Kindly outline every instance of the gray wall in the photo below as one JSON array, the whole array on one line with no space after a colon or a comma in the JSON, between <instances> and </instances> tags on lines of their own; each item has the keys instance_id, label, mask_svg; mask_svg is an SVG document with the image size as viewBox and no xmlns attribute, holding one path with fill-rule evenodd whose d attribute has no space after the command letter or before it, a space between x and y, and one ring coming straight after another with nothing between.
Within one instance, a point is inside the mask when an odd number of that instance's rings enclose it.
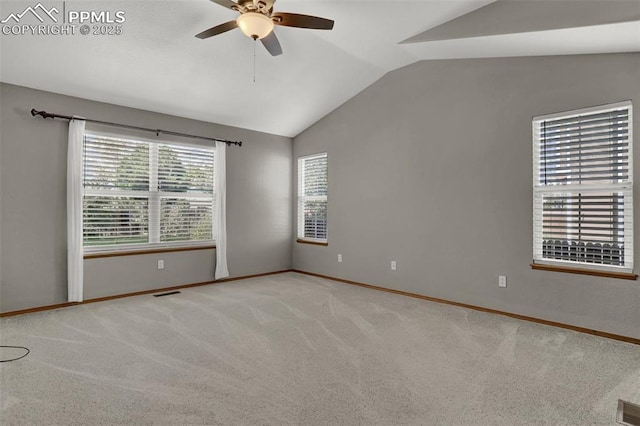
<instances>
[{"instance_id":1,"label":"gray wall","mask_svg":"<svg viewBox=\"0 0 640 426\"><path fill-rule=\"evenodd\" d=\"M297 156L327 151L329 160L328 247L293 243L293 267L302 270L604 331L640 338L640 282L531 270L532 250L532 159L531 120L533 116L630 99L635 102L635 225L640 230L640 150L637 142L640 129L640 53L606 55L425 61L391 72L294 139L294 177ZM640 238L636 230L634 263L640 268ZM498 275L507 275L508 287L501 290L497 285ZM398 271L390 271L390 260L398 261ZM336 263L339 252L344 258L343 263Z\"/></svg>"},{"instance_id":2,"label":"gray wall","mask_svg":"<svg viewBox=\"0 0 640 426\"><path fill-rule=\"evenodd\" d=\"M66 166L67 122L32 118L28 111L34 108L62 114L75 114L103 120L243 141L243 147L230 147L227 151L228 261L231 277L289 269L291 265L291 219L292 140L288 138L80 99L0 83L0 265L0 308L3 312L66 302ZM215 263L215 250L196 251L85 260L85 299L212 280ZM157 270L157 259L165 259L165 270Z\"/></svg>"}]
</instances>

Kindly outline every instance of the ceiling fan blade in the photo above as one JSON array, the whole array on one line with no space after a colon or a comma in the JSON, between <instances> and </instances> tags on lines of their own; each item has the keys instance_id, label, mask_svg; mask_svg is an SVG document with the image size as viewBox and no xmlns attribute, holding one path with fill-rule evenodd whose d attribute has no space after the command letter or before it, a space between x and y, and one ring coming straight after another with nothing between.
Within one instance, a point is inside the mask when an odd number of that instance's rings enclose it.
<instances>
[{"instance_id":1,"label":"ceiling fan blade","mask_svg":"<svg viewBox=\"0 0 640 426\"><path fill-rule=\"evenodd\" d=\"M213 27L200 33L195 36L200 39L204 39L226 32L235 28L237 28L237 24L235 20L233 20Z\"/></svg>"},{"instance_id":2,"label":"ceiling fan blade","mask_svg":"<svg viewBox=\"0 0 640 426\"><path fill-rule=\"evenodd\" d=\"M269 35L260 40L269 53L273 56L277 56L282 54L282 49L276 34L272 31Z\"/></svg>"},{"instance_id":3,"label":"ceiling fan blade","mask_svg":"<svg viewBox=\"0 0 640 426\"><path fill-rule=\"evenodd\" d=\"M273 13L272 18L275 24L284 26L313 29L330 30L334 27L334 22L333 20L307 15L288 13Z\"/></svg>"},{"instance_id":4,"label":"ceiling fan blade","mask_svg":"<svg viewBox=\"0 0 640 426\"><path fill-rule=\"evenodd\" d=\"M238 11L238 4L230 0L209 0L212 1L212 2L229 9L236 11Z\"/></svg>"}]
</instances>

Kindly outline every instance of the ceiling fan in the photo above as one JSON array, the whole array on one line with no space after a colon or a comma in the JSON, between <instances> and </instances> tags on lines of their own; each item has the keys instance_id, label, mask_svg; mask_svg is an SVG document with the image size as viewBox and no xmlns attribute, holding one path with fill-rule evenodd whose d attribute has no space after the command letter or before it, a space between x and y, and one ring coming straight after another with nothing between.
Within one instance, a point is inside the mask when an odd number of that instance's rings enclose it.
<instances>
[{"instance_id":1,"label":"ceiling fan","mask_svg":"<svg viewBox=\"0 0 640 426\"><path fill-rule=\"evenodd\" d=\"M274 57L283 53L278 39L273 31L275 25L312 29L331 30L335 24L333 20L301 14L273 12L273 6L276 0L240 0L236 2L229 0L211 0L212 2L240 13L237 19L215 26L196 35L197 38L204 39L220 34L239 27L245 35L256 40L260 40L269 53Z\"/></svg>"}]
</instances>

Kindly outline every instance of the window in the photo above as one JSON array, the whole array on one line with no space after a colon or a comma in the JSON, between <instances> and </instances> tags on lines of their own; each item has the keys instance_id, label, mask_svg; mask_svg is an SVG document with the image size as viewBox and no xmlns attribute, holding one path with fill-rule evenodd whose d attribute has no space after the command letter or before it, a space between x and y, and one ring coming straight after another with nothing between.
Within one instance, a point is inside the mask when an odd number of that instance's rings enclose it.
<instances>
[{"instance_id":1,"label":"window","mask_svg":"<svg viewBox=\"0 0 640 426\"><path fill-rule=\"evenodd\" d=\"M533 118L533 170L534 221L533 255L535 263L629 272L633 271L633 235L632 106L631 101Z\"/></svg>"},{"instance_id":2,"label":"window","mask_svg":"<svg viewBox=\"0 0 640 426\"><path fill-rule=\"evenodd\" d=\"M85 133L83 160L83 237L85 252L140 248L211 244L214 239L213 221L214 203L214 149L167 143L160 143L95 133Z\"/></svg>"},{"instance_id":3,"label":"window","mask_svg":"<svg viewBox=\"0 0 640 426\"><path fill-rule=\"evenodd\" d=\"M327 243L327 183L328 179L327 166L327 153L319 154L298 158L298 239L312 242L323 243Z\"/></svg>"}]
</instances>

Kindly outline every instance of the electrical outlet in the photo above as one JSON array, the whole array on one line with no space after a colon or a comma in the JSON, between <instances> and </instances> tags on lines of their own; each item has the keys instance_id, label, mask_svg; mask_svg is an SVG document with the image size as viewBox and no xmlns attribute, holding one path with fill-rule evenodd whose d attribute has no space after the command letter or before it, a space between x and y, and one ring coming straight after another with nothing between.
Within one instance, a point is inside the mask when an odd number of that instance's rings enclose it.
<instances>
[{"instance_id":1,"label":"electrical outlet","mask_svg":"<svg viewBox=\"0 0 640 426\"><path fill-rule=\"evenodd\" d=\"M164 269L164 260L158 260L157 265L158 269Z\"/></svg>"},{"instance_id":2,"label":"electrical outlet","mask_svg":"<svg viewBox=\"0 0 640 426\"><path fill-rule=\"evenodd\" d=\"M338 257L338 261L340 264L343 260L342 254L338 254L337 257Z\"/></svg>"},{"instance_id":3,"label":"electrical outlet","mask_svg":"<svg viewBox=\"0 0 640 426\"><path fill-rule=\"evenodd\" d=\"M507 286L507 281L506 276L499 276L498 281L498 283L499 287L506 288Z\"/></svg>"},{"instance_id":4,"label":"electrical outlet","mask_svg":"<svg viewBox=\"0 0 640 426\"><path fill-rule=\"evenodd\" d=\"M394 271L397 269L397 262L395 261L391 261L391 270Z\"/></svg>"}]
</instances>

